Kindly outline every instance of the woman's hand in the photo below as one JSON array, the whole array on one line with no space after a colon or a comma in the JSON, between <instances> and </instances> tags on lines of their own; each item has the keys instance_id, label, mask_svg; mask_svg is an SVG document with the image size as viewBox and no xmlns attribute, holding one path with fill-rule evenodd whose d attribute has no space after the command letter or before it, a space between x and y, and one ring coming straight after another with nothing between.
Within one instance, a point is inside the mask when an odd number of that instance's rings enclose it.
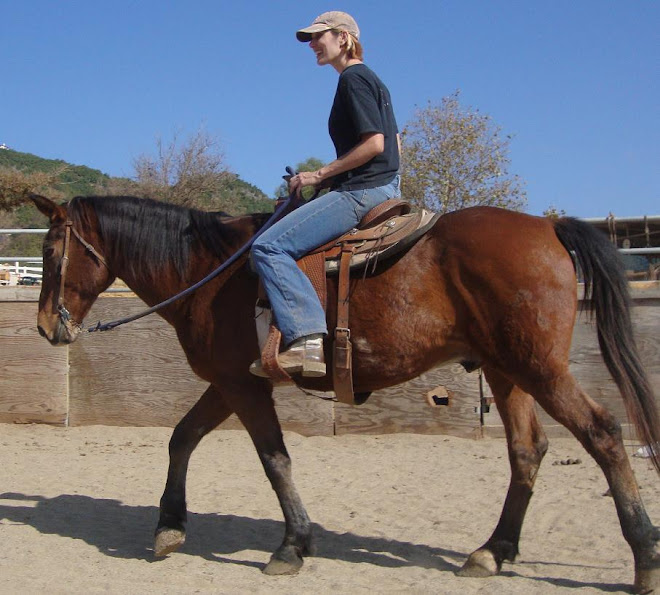
<instances>
[{"instance_id":1,"label":"woman's hand","mask_svg":"<svg viewBox=\"0 0 660 595\"><path fill-rule=\"evenodd\" d=\"M321 176L320 171L312 172L300 172L291 178L289 182L289 186L290 192L295 194L298 198L302 198L302 188L309 186L317 186L322 183L323 179Z\"/></svg>"}]
</instances>

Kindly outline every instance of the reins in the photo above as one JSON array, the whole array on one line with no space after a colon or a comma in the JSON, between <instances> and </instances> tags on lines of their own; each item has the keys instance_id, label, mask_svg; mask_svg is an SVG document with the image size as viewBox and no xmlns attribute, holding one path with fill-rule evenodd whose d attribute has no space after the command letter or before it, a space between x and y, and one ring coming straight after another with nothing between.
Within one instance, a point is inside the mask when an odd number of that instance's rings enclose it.
<instances>
[{"instance_id":1,"label":"reins","mask_svg":"<svg viewBox=\"0 0 660 595\"><path fill-rule=\"evenodd\" d=\"M256 239L270 227L285 213L294 198L293 193L279 206L265 224L236 252L222 264L198 282L170 298L143 311L134 315L106 323L99 322L93 327L88 328L86 332L106 331L111 330L121 325L140 319L161 309L191 294L204 285L214 279L223 272L227 270L246 254ZM95 256L99 257L97 253L94 251ZM67 263L63 263L63 268L65 267ZM69 228L67 227L67 235ZM100 259L104 264L104 260Z\"/></svg>"}]
</instances>

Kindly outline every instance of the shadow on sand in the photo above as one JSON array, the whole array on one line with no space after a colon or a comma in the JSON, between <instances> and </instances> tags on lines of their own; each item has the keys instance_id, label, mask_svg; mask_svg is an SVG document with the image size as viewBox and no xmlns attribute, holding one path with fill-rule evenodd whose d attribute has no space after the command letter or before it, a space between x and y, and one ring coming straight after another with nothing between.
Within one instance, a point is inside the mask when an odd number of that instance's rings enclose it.
<instances>
[{"instance_id":1,"label":"shadow on sand","mask_svg":"<svg viewBox=\"0 0 660 595\"><path fill-rule=\"evenodd\" d=\"M42 534L52 534L82 540L109 556L150 561L157 561L153 555L153 534L158 518L158 508L154 506L130 506L113 499L99 499L81 495L62 495L51 498L15 493L0 494L0 519L4 522L30 525ZM220 560L223 556L247 550L273 552L279 545L284 534L284 522L270 519L258 519L233 515L188 513L186 542L179 553L203 557L210 560ZM446 556L457 560L465 559L463 553L424 545L326 530L317 523L313 528L317 550L316 556L356 563L366 563L387 567L415 566L455 571L459 567L442 559ZM238 563L233 559L226 559L230 563Z\"/></svg>"},{"instance_id":2,"label":"shadow on sand","mask_svg":"<svg viewBox=\"0 0 660 595\"><path fill-rule=\"evenodd\" d=\"M157 522L159 512L156 506L131 506L112 499L99 499L81 495L62 495L50 498L44 496L15 493L2 493L0 497L0 522L29 525L41 533L82 540L108 556L157 562L153 555L153 532ZM243 551L251 550L272 553L279 545L284 533L284 522L270 519L257 519L234 515L189 513L186 542L178 553L202 557L209 560L249 566L261 569L265 564L225 557ZM389 568L412 566L455 572L466 559L467 553L403 541L330 531L315 523L313 528L317 550L315 556L357 564L364 563ZM568 588L594 587L607 592L625 590L625 585L589 583L551 577L534 577L533 580ZM501 574L510 577L520 576L507 564Z\"/></svg>"}]
</instances>

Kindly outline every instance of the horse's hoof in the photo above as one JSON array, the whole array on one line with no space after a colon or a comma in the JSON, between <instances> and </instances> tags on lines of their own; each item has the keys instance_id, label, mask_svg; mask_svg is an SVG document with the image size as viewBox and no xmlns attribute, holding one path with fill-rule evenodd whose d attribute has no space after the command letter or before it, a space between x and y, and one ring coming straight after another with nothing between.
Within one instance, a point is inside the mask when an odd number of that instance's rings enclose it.
<instances>
[{"instance_id":1,"label":"horse's hoof","mask_svg":"<svg viewBox=\"0 0 660 595\"><path fill-rule=\"evenodd\" d=\"M300 569L303 565L303 558L293 553L283 556L279 553L273 555L267 565L263 570L263 573L267 575L290 575L297 574Z\"/></svg>"},{"instance_id":2,"label":"horse's hoof","mask_svg":"<svg viewBox=\"0 0 660 595\"><path fill-rule=\"evenodd\" d=\"M479 549L472 553L461 569L456 573L458 576L478 578L482 578L497 575L500 569L493 554L489 550L483 549Z\"/></svg>"},{"instance_id":3,"label":"horse's hoof","mask_svg":"<svg viewBox=\"0 0 660 595\"><path fill-rule=\"evenodd\" d=\"M653 594L660 595L660 527L654 527L651 534L651 538L655 543L647 558L635 564L635 580L633 588L634 593L640 595Z\"/></svg>"},{"instance_id":4,"label":"horse's hoof","mask_svg":"<svg viewBox=\"0 0 660 595\"><path fill-rule=\"evenodd\" d=\"M633 592L637 595L642 595L653 594L660 595L660 556L657 553L649 568L636 568L635 576L635 580L633 588Z\"/></svg>"},{"instance_id":5,"label":"horse's hoof","mask_svg":"<svg viewBox=\"0 0 660 595\"><path fill-rule=\"evenodd\" d=\"M182 530L167 528L158 532L155 539L154 551L155 557L163 557L175 551L185 543L185 534Z\"/></svg>"},{"instance_id":6,"label":"horse's hoof","mask_svg":"<svg viewBox=\"0 0 660 595\"><path fill-rule=\"evenodd\" d=\"M656 594L660 593L660 569L637 571L633 591L636 595L643 595Z\"/></svg>"}]
</instances>

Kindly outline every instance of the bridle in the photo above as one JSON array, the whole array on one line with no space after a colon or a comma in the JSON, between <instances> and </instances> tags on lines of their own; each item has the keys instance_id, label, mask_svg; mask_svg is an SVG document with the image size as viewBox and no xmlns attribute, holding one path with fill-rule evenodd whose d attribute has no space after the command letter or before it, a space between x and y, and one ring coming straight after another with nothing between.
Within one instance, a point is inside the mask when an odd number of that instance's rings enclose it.
<instances>
[{"instance_id":1,"label":"bridle","mask_svg":"<svg viewBox=\"0 0 660 595\"><path fill-rule=\"evenodd\" d=\"M76 327L81 331L83 327L83 323L74 320L68 310L64 305L64 290L67 271L68 272L70 239L72 233L85 248L91 254L109 270L109 266L103 256L90 244L89 245L75 228L72 220L67 220L65 224L65 234L63 255L60 266L60 282L57 303L57 309L61 322L67 327Z\"/></svg>"}]
</instances>

